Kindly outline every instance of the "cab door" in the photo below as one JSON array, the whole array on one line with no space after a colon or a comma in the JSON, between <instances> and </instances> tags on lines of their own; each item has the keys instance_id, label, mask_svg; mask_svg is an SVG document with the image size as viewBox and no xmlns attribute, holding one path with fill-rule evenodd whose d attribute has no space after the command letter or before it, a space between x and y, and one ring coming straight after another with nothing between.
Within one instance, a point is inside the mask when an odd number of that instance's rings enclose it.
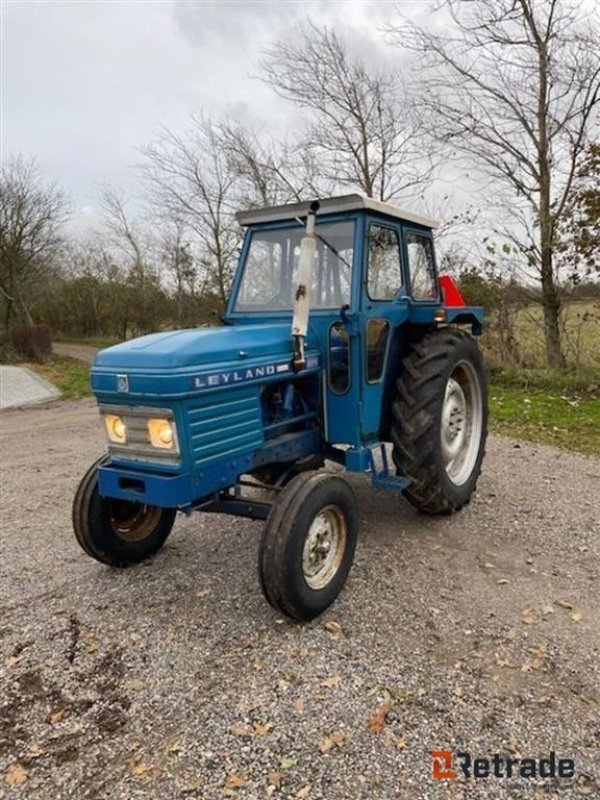
<instances>
[{"instance_id":1,"label":"cab door","mask_svg":"<svg viewBox=\"0 0 600 800\"><path fill-rule=\"evenodd\" d=\"M361 350L361 434L363 441L379 438L386 371L390 357L394 357L394 334L400 324L408 320L408 301L405 282L403 278L402 247L402 225L373 218L367 220L365 235L365 250L363 258L363 278L361 286L361 308L359 316Z\"/></svg>"}]
</instances>

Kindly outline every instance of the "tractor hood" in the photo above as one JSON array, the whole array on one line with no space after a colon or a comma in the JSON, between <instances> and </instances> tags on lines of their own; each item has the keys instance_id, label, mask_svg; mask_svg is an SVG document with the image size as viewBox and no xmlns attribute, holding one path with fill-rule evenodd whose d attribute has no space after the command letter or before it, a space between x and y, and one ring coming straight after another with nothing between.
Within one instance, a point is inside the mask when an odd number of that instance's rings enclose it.
<instances>
[{"instance_id":1,"label":"tractor hood","mask_svg":"<svg viewBox=\"0 0 600 800\"><path fill-rule=\"evenodd\" d=\"M146 335L100 351L94 362L94 367L105 367L119 369L173 369L189 367L201 367L238 361L241 363L266 356L279 358L288 356L291 360L293 345L289 323L273 324L242 325L184 330Z\"/></svg>"},{"instance_id":2,"label":"tractor hood","mask_svg":"<svg viewBox=\"0 0 600 800\"><path fill-rule=\"evenodd\" d=\"M228 386L258 382L292 374L293 344L289 322L262 324L250 324L185 330L147 335L103 350L97 354L91 370L91 387L98 397L117 399L116 395L124 395L123 400L133 396L175 397L215 390ZM308 337L307 352L311 357L307 362L307 371L317 369L320 363L316 336L311 332Z\"/></svg>"}]
</instances>

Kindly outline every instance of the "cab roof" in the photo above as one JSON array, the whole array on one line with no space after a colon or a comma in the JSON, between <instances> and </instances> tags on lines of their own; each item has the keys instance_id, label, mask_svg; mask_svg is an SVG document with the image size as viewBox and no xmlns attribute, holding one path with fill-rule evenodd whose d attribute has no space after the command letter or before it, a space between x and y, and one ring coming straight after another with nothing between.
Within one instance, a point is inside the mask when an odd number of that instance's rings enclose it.
<instances>
[{"instance_id":1,"label":"cab roof","mask_svg":"<svg viewBox=\"0 0 600 800\"><path fill-rule=\"evenodd\" d=\"M342 196L328 198L321 200L318 215L348 212L359 210L365 210L384 215L432 229L438 228L439 224L436 220L416 213L404 210L393 204L380 201L357 194L350 194ZM236 217L241 226L296 219L307 216L312 201L305 201L297 203L267 207L238 212Z\"/></svg>"}]
</instances>

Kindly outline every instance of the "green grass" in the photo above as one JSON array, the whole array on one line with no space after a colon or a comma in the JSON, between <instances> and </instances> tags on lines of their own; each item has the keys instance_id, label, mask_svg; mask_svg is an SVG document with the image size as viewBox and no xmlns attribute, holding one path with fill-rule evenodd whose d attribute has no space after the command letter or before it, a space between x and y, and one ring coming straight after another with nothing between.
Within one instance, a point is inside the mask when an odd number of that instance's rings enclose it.
<instances>
[{"instance_id":1,"label":"green grass","mask_svg":"<svg viewBox=\"0 0 600 800\"><path fill-rule=\"evenodd\" d=\"M62 356L52 356L48 361L42 364L38 363L28 363L22 364L45 378L59 388L65 398L78 399L91 395L89 384L89 365L79 360Z\"/></svg>"},{"instance_id":2,"label":"green grass","mask_svg":"<svg viewBox=\"0 0 600 800\"><path fill-rule=\"evenodd\" d=\"M594 372L563 373L546 370L505 370L492 375L490 386L490 413L491 429L493 433L539 442L591 454L600 454L600 373Z\"/></svg>"}]
</instances>

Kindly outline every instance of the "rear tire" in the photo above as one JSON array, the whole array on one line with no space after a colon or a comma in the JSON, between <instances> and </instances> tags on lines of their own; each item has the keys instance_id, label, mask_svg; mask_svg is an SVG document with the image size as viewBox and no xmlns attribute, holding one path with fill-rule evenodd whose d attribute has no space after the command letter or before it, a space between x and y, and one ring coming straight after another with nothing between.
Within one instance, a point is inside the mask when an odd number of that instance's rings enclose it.
<instances>
[{"instance_id":1,"label":"rear tire","mask_svg":"<svg viewBox=\"0 0 600 800\"><path fill-rule=\"evenodd\" d=\"M352 565L358 534L357 510L352 490L343 478L325 473L314 472L297 475L283 490L271 510L265 526L259 552L259 576L264 595L274 608L295 620L306 621L313 619L331 605L341 591Z\"/></svg>"},{"instance_id":2,"label":"rear tire","mask_svg":"<svg viewBox=\"0 0 600 800\"><path fill-rule=\"evenodd\" d=\"M487 382L481 353L473 337L455 328L444 328L427 333L403 361L403 372L397 383L397 398L393 405L391 436L393 444L393 458L398 471L412 479L412 485L403 492L408 500L421 511L431 514L445 514L454 512L469 502L480 475L487 434Z\"/></svg>"},{"instance_id":3,"label":"rear tire","mask_svg":"<svg viewBox=\"0 0 600 800\"><path fill-rule=\"evenodd\" d=\"M123 567L138 563L153 555L162 547L171 531L176 517L176 510L100 496L98 486L98 467L107 461L107 456L103 456L92 465L81 481L73 501L72 518L76 539L86 554L100 562L114 566Z\"/></svg>"}]
</instances>

